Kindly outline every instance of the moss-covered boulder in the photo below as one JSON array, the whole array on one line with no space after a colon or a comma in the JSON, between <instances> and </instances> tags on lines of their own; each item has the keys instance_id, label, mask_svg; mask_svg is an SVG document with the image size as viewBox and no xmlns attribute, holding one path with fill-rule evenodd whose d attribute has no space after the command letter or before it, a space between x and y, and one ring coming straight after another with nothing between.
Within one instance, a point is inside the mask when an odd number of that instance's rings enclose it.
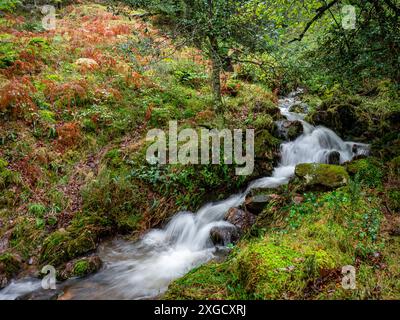
<instances>
[{"instance_id":1,"label":"moss-covered boulder","mask_svg":"<svg viewBox=\"0 0 400 320\"><path fill-rule=\"evenodd\" d=\"M317 125L323 125L337 132L340 132L345 138L352 137L358 137L364 134L369 124L357 114L357 107L360 105L361 101L352 97L342 96L337 96L330 99L325 100L321 105L307 116L306 120L312 124Z\"/></svg>"},{"instance_id":2,"label":"moss-covered boulder","mask_svg":"<svg viewBox=\"0 0 400 320\"><path fill-rule=\"evenodd\" d=\"M276 135L280 138L286 140L293 141L303 133L303 126L301 122L299 121L294 121L284 120L282 121L278 121L277 124L277 128Z\"/></svg>"},{"instance_id":3,"label":"moss-covered boulder","mask_svg":"<svg viewBox=\"0 0 400 320\"><path fill-rule=\"evenodd\" d=\"M263 129L255 132L254 150L255 156L255 176L264 175L271 173L273 169L279 160L279 154L280 156L279 148L281 141L272 135L269 130Z\"/></svg>"},{"instance_id":4,"label":"moss-covered boulder","mask_svg":"<svg viewBox=\"0 0 400 320\"><path fill-rule=\"evenodd\" d=\"M295 113L307 113L308 109L309 109L307 104L302 102L300 102L293 105L289 108L289 111Z\"/></svg>"},{"instance_id":5,"label":"moss-covered boulder","mask_svg":"<svg viewBox=\"0 0 400 320\"><path fill-rule=\"evenodd\" d=\"M64 229L59 229L51 234L44 240L39 261L43 263L51 264L57 266L64 262L75 258L95 250L97 246L97 234L89 229L82 230L82 231L79 235L75 235L69 231Z\"/></svg>"},{"instance_id":6,"label":"moss-covered boulder","mask_svg":"<svg viewBox=\"0 0 400 320\"><path fill-rule=\"evenodd\" d=\"M274 103L270 100L264 99L266 100L256 99L253 104L251 108L252 111L256 113L261 113L270 115L274 120L277 120L282 118L282 116L280 112L280 110L275 103Z\"/></svg>"},{"instance_id":7,"label":"moss-covered boulder","mask_svg":"<svg viewBox=\"0 0 400 320\"><path fill-rule=\"evenodd\" d=\"M308 279L318 278L323 270L329 269L334 267L335 263L332 257L324 250L319 250L311 252L300 252L306 248L296 249L283 242L275 242L273 239L265 238L263 240L251 242L239 252L234 262L232 267L238 278L238 281L250 297L257 299L287 299L291 296L301 296L303 291L306 288Z\"/></svg>"},{"instance_id":8,"label":"moss-covered boulder","mask_svg":"<svg viewBox=\"0 0 400 320\"><path fill-rule=\"evenodd\" d=\"M86 257L68 262L63 269L57 276L60 280L65 280L72 277L81 277L86 276L93 273L97 271L101 268L102 264L100 257L96 255L91 255L93 256Z\"/></svg>"},{"instance_id":9,"label":"moss-covered boulder","mask_svg":"<svg viewBox=\"0 0 400 320\"><path fill-rule=\"evenodd\" d=\"M11 278L17 274L21 267L21 263L19 259L14 255L8 252L7 252L0 255L0 288L2 288L6 286Z\"/></svg>"},{"instance_id":10,"label":"moss-covered boulder","mask_svg":"<svg viewBox=\"0 0 400 320\"><path fill-rule=\"evenodd\" d=\"M313 188L332 189L344 186L348 184L349 180L349 176L347 172L343 166L323 164L307 163L303 164L296 165L295 173L296 177L298 177L302 185L303 185L308 189Z\"/></svg>"}]
</instances>

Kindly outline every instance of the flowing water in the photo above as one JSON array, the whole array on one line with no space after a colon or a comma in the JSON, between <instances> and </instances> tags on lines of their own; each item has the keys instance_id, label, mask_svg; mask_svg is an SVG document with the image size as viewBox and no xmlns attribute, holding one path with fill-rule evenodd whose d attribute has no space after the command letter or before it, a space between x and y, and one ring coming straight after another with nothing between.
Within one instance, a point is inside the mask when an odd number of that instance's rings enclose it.
<instances>
[{"instance_id":1,"label":"flowing water","mask_svg":"<svg viewBox=\"0 0 400 320\"><path fill-rule=\"evenodd\" d=\"M298 101L298 91L279 101L281 113L289 120L298 120L302 122L304 130L303 134L294 141L281 144L281 160L279 164L274 170L272 176L254 180L244 192L234 195L223 201L206 204L195 213L189 212L180 212L175 215L164 228L151 230L141 239L134 243L122 240L116 240L104 243L99 248L98 253L104 264L102 269L97 273L86 278L67 281L63 285L66 299L144 299L157 298L166 290L171 281L182 276L194 268L216 257L218 249L212 243L209 235L211 227L231 224L223 220L225 214L230 208L239 206L244 202L246 194L253 188L259 187L268 188L274 188L287 183L293 175L296 164L301 163L327 163L329 152L336 151L340 154L340 163L350 160L357 154L365 153L368 149L368 145L358 144L356 149L353 142L345 142L331 130L322 126L314 127L303 120L305 115L289 112L289 108ZM23 279L12 283L0 292L0 299L14 299L22 294L36 290L40 286L40 282L30 279Z\"/></svg>"}]
</instances>

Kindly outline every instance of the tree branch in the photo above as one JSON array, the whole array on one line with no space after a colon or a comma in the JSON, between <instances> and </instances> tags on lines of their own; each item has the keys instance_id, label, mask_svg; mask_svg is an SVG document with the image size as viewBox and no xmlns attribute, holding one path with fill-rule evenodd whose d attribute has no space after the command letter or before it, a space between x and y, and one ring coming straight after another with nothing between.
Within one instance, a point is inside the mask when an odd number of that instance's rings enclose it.
<instances>
[{"instance_id":1,"label":"tree branch","mask_svg":"<svg viewBox=\"0 0 400 320\"><path fill-rule=\"evenodd\" d=\"M301 34L297 38L293 39L290 41L288 42L291 43L297 41L301 41L309 29L313 24L315 22L323 16L325 12L331 8L333 6L341 0L334 0L332 1L324 6L323 6L318 9L317 10L317 14L309 21Z\"/></svg>"}]
</instances>

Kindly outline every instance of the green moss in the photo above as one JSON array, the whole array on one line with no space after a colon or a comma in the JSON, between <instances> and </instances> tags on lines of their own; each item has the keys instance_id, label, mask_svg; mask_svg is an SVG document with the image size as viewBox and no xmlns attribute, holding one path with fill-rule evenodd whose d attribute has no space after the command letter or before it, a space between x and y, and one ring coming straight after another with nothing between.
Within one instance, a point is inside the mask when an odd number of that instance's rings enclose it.
<instances>
[{"instance_id":1,"label":"green moss","mask_svg":"<svg viewBox=\"0 0 400 320\"><path fill-rule=\"evenodd\" d=\"M300 164L296 166L295 173L297 177L301 178L301 181L307 186L323 186L329 188L335 188L343 186L349 183L349 176L344 167L335 165L304 163L306 164Z\"/></svg>"},{"instance_id":2,"label":"green moss","mask_svg":"<svg viewBox=\"0 0 400 320\"><path fill-rule=\"evenodd\" d=\"M10 277L16 274L20 268L20 262L15 257L13 254L6 252L7 253L0 254L0 274L4 274L6 277Z\"/></svg>"},{"instance_id":3,"label":"green moss","mask_svg":"<svg viewBox=\"0 0 400 320\"><path fill-rule=\"evenodd\" d=\"M7 168L8 164L9 165L7 161L1 158L0 159L0 191L2 191L8 187L13 184L20 184L21 182L20 174Z\"/></svg>"},{"instance_id":4,"label":"green moss","mask_svg":"<svg viewBox=\"0 0 400 320\"><path fill-rule=\"evenodd\" d=\"M272 131L274 130L275 126L275 124L273 118L268 114L260 114L259 116L258 114L253 122L254 127L256 130L265 129L266 129L271 132Z\"/></svg>"},{"instance_id":5,"label":"green moss","mask_svg":"<svg viewBox=\"0 0 400 320\"><path fill-rule=\"evenodd\" d=\"M296 264L296 260L302 256L299 253L282 243L275 243L268 238L262 241L251 242L239 253L235 262L234 269L238 277L239 282L249 294L255 298L266 299L275 299L284 298L284 294L299 290L305 285L301 283L303 271Z\"/></svg>"},{"instance_id":6,"label":"green moss","mask_svg":"<svg viewBox=\"0 0 400 320\"><path fill-rule=\"evenodd\" d=\"M45 238L40 253L39 260L41 264L52 264L56 266L80 256L88 253L96 249L99 237L106 235L110 229L110 225L107 219L97 216L77 214L67 229L60 229L52 233Z\"/></svg>"},{"instance_id":7,"label":"green moss","mask_svg":"<svg viewBox=\"0 0 400 320\"><path fill-rule=\"evenodd\" d=\"M194 270L172 284L166 294L168 298L191 299L204 299L208 296L239 299L346 299L351 297L361 299L370 297L370 288L380 280L372 271L374 267L370 257L381 250L383 241L378 237L382 214L379 210L379 199L370 196L366 197L361 193L355 204L349 193L349 186L334 191L307 195L302 203L292 205L284 210L290 210L284 214L286 224L275 214L276 220L269 229L268 236L241 242L223 264L210 264ZM337 276L344 265L356 265L356 260L359 266L356 271L361 273L357 281L357 290L349 292L340 286L340 280ZM390 276L383 273L383 280L389 284L391 296L396 286ZM390 268L396 267L395 256L396 252L393 246L391 256ZM227 290L223 289L225 282Z\"/></svg>"},{"instance_id":8,"label":"green moss","mask_svg":"<svg viewBox=\"0 0 400 320\"><path fill-rule=\"evenodd\" d=\"M83 276L89 273L90 271L90 265L88 261L86 260L80 260L75 263L73 271L75 275L79 276Z\"/></svg>"},{"instance_id":9,"label":"green moss","mask_svg":"<svg viewBox=\"0 0 400 320\"><path fill-rule=\"evenodd\" d=\"M357 175L359 181L369 187L378 187L382 185L382 179L384 175L382 165L377 159L373 158L367 158L363 159L352 161L346 165L346 168L349 173L353 175Z\"/></svg>"},{"instance_id":10,"label":"green moss","mask_svg":"<svg viewBox=\"0 0 400 320\"><path fill-rule=\"evenodd\" d=\"M255 135L254 150L256 158L266 158L264 157L271 158L272 156L272 151L276 149L279 145L281 141L273 136L271 134L268 130L263 129L258 131L257 131Z\"/></svg>"},{"instance_id":11,"label":"green moss","mask_svg":"<svg viewBox=\"0 0 400 320\"><path fill-rule=\"evenodd\" d=\"M230 277L227 271L228 265L227 263L220 264L214 263L210 263L194 269L183 277L171 283L166 294L162 299L173 300L186 300L207 299L216 300L233 298L232 294L229 289L229 281L231 281Z\"/></svg>"}]
</instances>

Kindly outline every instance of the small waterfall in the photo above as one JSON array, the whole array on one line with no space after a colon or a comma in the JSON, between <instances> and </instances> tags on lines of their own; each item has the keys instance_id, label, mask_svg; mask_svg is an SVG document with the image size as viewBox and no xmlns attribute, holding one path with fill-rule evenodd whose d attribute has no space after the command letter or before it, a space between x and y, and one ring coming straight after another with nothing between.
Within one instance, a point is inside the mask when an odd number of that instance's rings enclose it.
<instances>
[{"instance_id":1,"label":"small waterfall","mask_svg":"<svg viewBox=\"0 0 400 320\"><path fill-rule=\"evenodd\" d=\"M180 212L175 215L164 228L151 230L139 241L133 244L127 241L117 240L101 245L99 253L105 265L101 271L90 277L66 285L69 297L73 299L144 299L157 297L165 291L171 281L182 276L194 268L214 258L216 249L212 244L209 233L214 226L231 225L222 219L230 208L239 206L244 202L246 194L253 188L274 188L287 183L293 175L296 164L303 163L327 163L330 152L338 152L340 156L340 163L352 159L355 155L365 153L368 147L364 145L343 141L331 130L322 126L314 127L303 120L304 116L288 111L291 105L298 102L297 92L280 101L280 108L283 115L289 120L300 120L304 128L303 134L293 141L282 143L281 148L281 160L271 176L255 180L249 186L245 192L234 195L223 201L206 204L195 213L187 212ZM0 299L4 298L4 289L0 294Z\"/></svg>"}]
</instances>

